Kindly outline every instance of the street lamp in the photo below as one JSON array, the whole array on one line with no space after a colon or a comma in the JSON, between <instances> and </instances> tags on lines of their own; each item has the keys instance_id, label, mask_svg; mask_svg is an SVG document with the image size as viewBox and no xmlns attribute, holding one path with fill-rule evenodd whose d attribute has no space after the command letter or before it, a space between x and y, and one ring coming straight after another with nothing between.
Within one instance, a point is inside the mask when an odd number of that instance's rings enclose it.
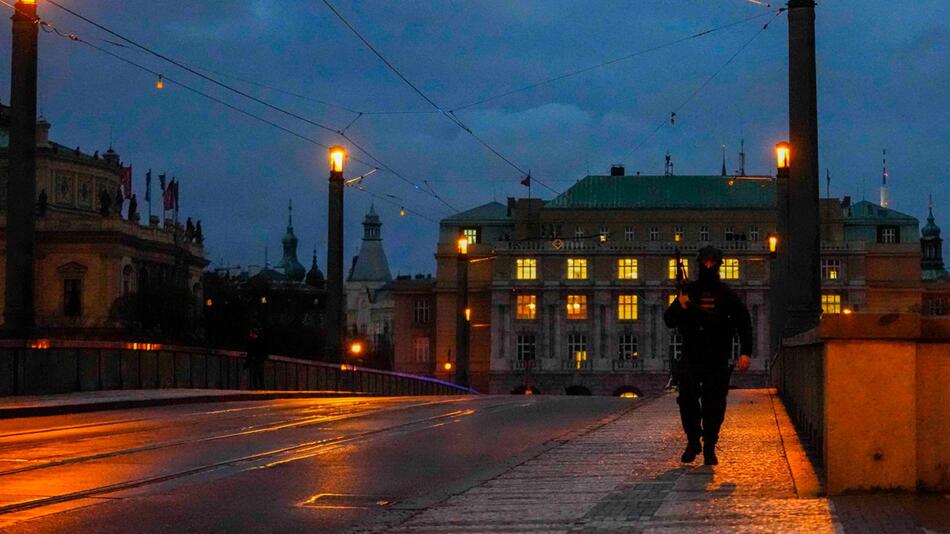
<instances>
[{"instance_id":1,"label":"street lamp","mask_svg":"<svg viewBox=\"0 0 950 534\"><path fill-rule=\"evenodd\" d=\"M455 378L456 383L464 387L469 387L469 321L472 314L468 304L468 267L469 263L468 252L468 238L463 233L457 240L457 271L456 354Z\"/></svg>"},{"instance_id":2,"label":"street lamp","mask_svg":"<svg viewBox=\"0 0 950 534\"><path fill-rule=\"evenodd\" d=\"M775 145L776 159L776 163L779 173L785 172L787 173L790 167L790 146L788 142L781 142Z\"/></svg>"},{"instance_id":3,"label":"street lamp","mask_svg":"<svg viewBox=\"0 0 950 534\"><path fill-rule=\"evenodd\" d=\"M349 348L350 354L354 357L359 357L363 350L363 345L359 341L355 341L351 343Z\"/></svg>"},{"instance_id":4,"label":"street lamp","mask_svg":"<svg viewBox=\"0 0 950 534\"><path fill-rule=\"evenodd\" d=\"M776 233L773 232L768 235L768 245L770 256L774 259L777 255L777 250L779 239Z\"/></svg>"},{"instance_id":5,"label":"street lamp","mask_svg":"<svg viewBox=\"0 0 950 534\"><path fill-rule=\"evenodd\" d=\"M328 219L327 291L326 310L326 350L325 355L330 361L337 362L341 358L340 350L343 345L343 304L344 300L343 289L343 250L344 184L343 173L347 157L346 148L339 146L334 146L329 148L329 156Z\"/></svg>"}]
</instances>

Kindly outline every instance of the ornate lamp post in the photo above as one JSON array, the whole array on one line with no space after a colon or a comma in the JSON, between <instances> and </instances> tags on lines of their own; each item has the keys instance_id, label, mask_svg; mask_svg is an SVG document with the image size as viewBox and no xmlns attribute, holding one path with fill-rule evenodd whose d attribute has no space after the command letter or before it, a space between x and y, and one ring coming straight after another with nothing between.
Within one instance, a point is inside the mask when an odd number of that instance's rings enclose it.
<instances>
[{"instance_id":1,"label":"ornate lamp post","mask_svg":"<svg viewBox=\"0 0 950 534\"><path fill-rule=\"evenodd\" d=\"M341 361L343 342L344 301L343 286L343 251L344 183L343 174L347 153L342 146L334 146L329 149L330 170L328 196L328 237L326 321L326 350L325 357L328 361L335 362Z\"/></svg>"},{"instance_id":2,"label":"ornate lamp post","mask_svg":"<svg viewBox=\"0 0 950 534\"><path fill-rule=\"evenodd\" d=\"M35 0L17 0L12 18L11 109L9 139L6 245L6 273L4 323L5 334L12 337L26 338L32 334L35 327L34 286L36 177L35 162L37 82L38 30Z\"/></svg>"},{"instance_id":3,"label":"ornate lamp post","mask_svg":"<svg viewBox=\"0 0 950 534\"><path fill-rule=\"evenodd\" d=\"M456 355L455 378L456 383L465 387L469 387L469 324L471 317L471 310L468 305L468 238L462 234L458 241L457 270L457 290Z\"/></svg>"}]
</instances>

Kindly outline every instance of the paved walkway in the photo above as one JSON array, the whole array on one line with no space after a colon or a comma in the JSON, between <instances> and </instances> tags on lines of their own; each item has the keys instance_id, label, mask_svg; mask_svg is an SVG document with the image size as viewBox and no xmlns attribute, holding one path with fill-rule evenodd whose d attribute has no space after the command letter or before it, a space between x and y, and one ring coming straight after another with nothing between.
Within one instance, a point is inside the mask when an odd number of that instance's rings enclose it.
<instances>
[{"instance_id":1,"label":"paved walkway","mask_svg":"<svg viewBox=\"0 0 950 534\"><path fill-rule=\"evenodd\" d=\"M798 493L815 494L817 479L795 438L788 433L789 422L779 402L766 390L735 390L730 393L730 404L719 447L720 466L684 465L678 461L683 445L674 396L667 395L594 427L488 481L418 513L399 524L382 526L378 532L567 532L571 533L628 532L805 532L913 532L920 525L938 533L950 525L950 501L943 496L922 497L874 496L834 500L800 497Z\"/></svg>"}]
</instances>

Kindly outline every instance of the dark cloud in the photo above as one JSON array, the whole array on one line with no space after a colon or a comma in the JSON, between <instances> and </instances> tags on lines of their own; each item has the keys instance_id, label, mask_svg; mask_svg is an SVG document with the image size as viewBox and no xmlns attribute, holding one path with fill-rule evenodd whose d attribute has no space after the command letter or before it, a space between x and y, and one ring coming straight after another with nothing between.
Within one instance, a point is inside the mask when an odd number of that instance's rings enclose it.
<instances>
[{"instance_id":1,"label":"dark cloud","mask_svg":"<svg viewBox=\"0 0 950 534\"><path fill-rule=\"evenodd\" d=\"M681 110L682 103L763 25L765 18L561 81L459 111L458 116L519 166L560 190L588 172L603 172L614 161L649 174L662 172L664 152L672 152L679 173L717 173L722 143L727 145L731 170L740 138L746 139L749 172L770 173L772 144L787 136L787 25L781 16ZM326 155L321 149L169 85L158 93L151 77L99 53L45 33L41 40L41 108L53 124L54 139L91 150L106 148L111 128L116 148L135 168L139 186L148 167L181 177L185 213L204 219L211 260L261 264L265 245L277 256L289 197L295 200L295 224L305 264L315 244L325 264ZM708 2L673 0L623 1L338 1L338 8L414 82L447 109L768 10L745 0ZM877 198L881 148L888 148L893 207L924 219L927 192L934 192L940 225L950 229L947 158L950 64L948 60L950 4L942 0L907 3L845 0L823 3L817 8L822 164L833 173L833 194ZM427 104L383 66L319 1L217 0L213 2L69 0L68 5L117 30L188 63L297 93L306 99L230 80L240 88L334 128L343 128L355 115L317 102L321 100L360 110L428 110ZM419 184L426 180L450 203L462 209L494 199L526 194L515 171L439 114L364 116L347 131L385 162ZM437 220L451 210L386 172L367 178L364 187L393 202L376 201L394 271L432 271L437 227L419 217L397 215L402 203ZM116 40L42 2L40 12L62 28L329 145L335 136L229 94L145 54L94 39ZM347 253L355 253L370 195L347 190ZM0 52L9 58L9 28L0 24ZM8 90L9 70L0 68L0 91ZM680 109L675 128L665 123L672 109Z\"/></svg>"}]
</instances>

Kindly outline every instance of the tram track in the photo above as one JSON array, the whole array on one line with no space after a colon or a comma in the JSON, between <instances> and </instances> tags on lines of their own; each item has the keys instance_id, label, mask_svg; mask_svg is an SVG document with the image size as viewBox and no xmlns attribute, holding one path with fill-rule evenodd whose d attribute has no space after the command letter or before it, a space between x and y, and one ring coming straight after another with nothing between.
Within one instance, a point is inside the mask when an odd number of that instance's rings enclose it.
<instances>
[{"instance_id":1,"label":"tram track","mask_svg":"<svg viewBox=\"0 0 950 534\"><path fill-rule=\"evenodd\" d=\"M403 432L443 425L447 422L471 415L491 413L502 410L520 408L530 404L524 403L499 402L482 407L454 410L411 420L380 428L281 447L164 473L84 489L0 506L0 516L35 509L166 482L243 464L252 464L271 459L263 465L252 465L248 468L270 468L322 454L351 443L392 433ZM402 410L434 404L443 404L459 400L452 400L419 404L403 407ZM0 478L14 473L9 471L0 474ZM81 461L88 461L94 458L90 457ZM125 452L125 454L134 454L137 452ZM286 458L280 458L285 455L293 455ZM372 413L379 414L381 410ZM21 472L25 470L11 470Z\"/></svg>"}]
</instances>

